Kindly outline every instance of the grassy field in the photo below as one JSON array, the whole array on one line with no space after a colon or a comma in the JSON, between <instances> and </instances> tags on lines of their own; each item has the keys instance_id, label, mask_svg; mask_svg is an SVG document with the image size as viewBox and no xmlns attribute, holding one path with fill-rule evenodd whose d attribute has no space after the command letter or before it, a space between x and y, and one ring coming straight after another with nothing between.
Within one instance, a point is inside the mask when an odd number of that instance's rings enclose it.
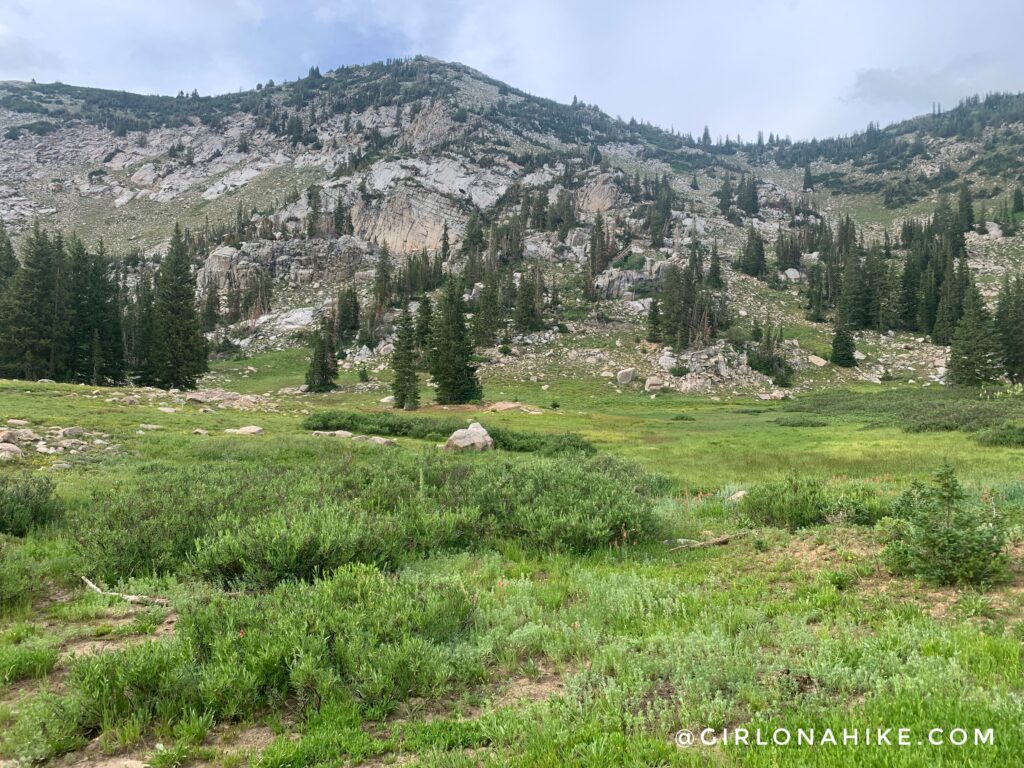
<instances>
[{"instance_id":1,"label":"grassy field","mask_svg":"<svg viewBox=\"0 0 1024 768\"><path fill-rule=\"evenodd\" d=\"M496 452L470 456L443 455L434 441L399 437L395 447L313 435L302 422L322 410L377 413L387 381L362 383L349 371L331 395L279 395L276 390L301 383L303 353L279 352L215 366L215 386L262 397L251 412L184 402L170 394L0 381L0 421L26 419L33 429L80 426L99 444L75 456L34 453L0 468L8 484L49 477L55 495L36 504L42 524L0 539L0 764L153 765L698 766L917 766L1012 765L1022 751L1024 598L1020 543L1024 510L1024 450L1013 445L1024 417L1024 397L996 398L895 385L800 396L783 402L613 392L604 381L485 382L488 401L520 401L527 410L426 406L419 416L477 420L516 436L577 434L598 449L591 455ZM998 509L1007 535L1008 571L976 586L941 584L898 573L887 553L893 502L916 480L927 480L948 460L978 507ZM777 729L791 729L794 744L677 746L676 733L743 729L771 741ZM908 728L909 746L841 746L844 729ZM796 746L797 729L837 729L840 745ZM130 601L87 589L82 575L110 591L147 598ZM722 546L674 549L678 540L701 542L729 536ZM247 424L265 429L255 437L224 432ZM993 732L991 744L974 745L974 729Z\"/></svg>"}]
</instances>

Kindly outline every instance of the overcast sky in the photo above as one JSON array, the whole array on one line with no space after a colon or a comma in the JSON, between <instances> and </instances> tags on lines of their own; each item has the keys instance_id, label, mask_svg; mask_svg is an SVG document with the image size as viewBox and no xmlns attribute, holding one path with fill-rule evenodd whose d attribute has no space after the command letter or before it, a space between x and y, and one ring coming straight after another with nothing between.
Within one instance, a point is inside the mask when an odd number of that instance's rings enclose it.
<instances>
[{"instance_id":1,"label":"overcast sky","mask_svg":"<svg viewBox=\"0 0 1024 768\"><path fill-rule=\"evenodd\" d=\"M1024 26L1024 0L779 0L718 2L681 0L374 0L150 0L0 0L0 79L31 79L166 94L197 88L203 95L248 88L268 79L295 79L316 63L322 69L420 53L465 63L523 90L562 101L578 97L622 118L634 117L697 135L707 123L713 133L752 137L760 129L800 138L853 132L873 120L885 123L931 110L933 101L951 107L963 96L997 90L1024 91L1024 58L1019 48Z\"/></svg>"}]
</instances>

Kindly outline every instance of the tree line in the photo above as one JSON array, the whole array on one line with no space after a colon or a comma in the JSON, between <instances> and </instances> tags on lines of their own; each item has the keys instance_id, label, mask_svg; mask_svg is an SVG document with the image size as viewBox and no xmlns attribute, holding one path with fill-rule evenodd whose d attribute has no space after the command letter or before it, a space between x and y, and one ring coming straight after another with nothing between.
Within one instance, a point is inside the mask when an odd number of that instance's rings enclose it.
<instances>
[{"instance_id":1,"label":"tree line","mask_svg":"<svg viewBox=\"0 0 1024 768\"><path fill-rule=\"evenodd\" d=\"M139 270L134 293L128 290L127 268L107 254L102 242L93 250L76 237L47 232L37 221L24 239L19 260L8 236L0 227L0 374L7 377L101 384L117 383L130 379L147 386L192 388L207 365L207 350L195 297L195 276L182 228L175 227L168 252L154 276L145 267Z\"/></svg>"}]
</instances>

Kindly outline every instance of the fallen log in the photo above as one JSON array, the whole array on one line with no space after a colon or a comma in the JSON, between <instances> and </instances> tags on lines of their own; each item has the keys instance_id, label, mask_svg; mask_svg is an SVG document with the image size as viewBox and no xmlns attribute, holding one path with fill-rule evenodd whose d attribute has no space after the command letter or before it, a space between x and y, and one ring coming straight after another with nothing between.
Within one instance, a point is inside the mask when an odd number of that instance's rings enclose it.
<instances>
[{"instance_id":1,"label":"fallen log","mask_svg":"<svg viewBox=\"0 0 1024 768\"><path fill-rule=\"evenodd\" d=\"M729 544L732 540L749 534L749 531L742 531L737 533L725 535L717 538L703 541L691 540L684 540L677 546L671 548L668 552L672 552L687 549L694 549L707 548L717 546L723 546Z\"/></svg>"},{"instance_id":2,"label":"fallen log","mask_svg":"<svg viewBox=\"0 0 1024 768\"><path fill-rule=\"evenodd\" d=\"M135 595L101 590L94 582L82 575L81 578L88 588L97 593L104 596L115 597L133 604L143 605L170 606L170 600L166 598L141 595Z\"/></svg>"}]
</instances>

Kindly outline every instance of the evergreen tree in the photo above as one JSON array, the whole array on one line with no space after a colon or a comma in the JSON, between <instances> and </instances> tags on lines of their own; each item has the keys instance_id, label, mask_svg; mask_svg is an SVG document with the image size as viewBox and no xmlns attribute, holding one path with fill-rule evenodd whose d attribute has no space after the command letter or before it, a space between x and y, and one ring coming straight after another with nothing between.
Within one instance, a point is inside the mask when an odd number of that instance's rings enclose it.
<instances>
[{"instance_id":1,"label":"evergreen tree","mask_svg":"<svg viewBox=\"0 0 1024 768\"><path fill-rule=\"evenodd\" d=\"M973 197L968 184L965 179L961 185L958 198L957 219L961 233L969 231L975 226L975 218L973 206Z\"/></svg>"},{"instance_id":2,"label":"evergreen tree","mask_svg":"<svg viewBox=\"0 0 1024 768\"><path fill-rule=\"evenodd\" d=\"M1012 213L1017 214L1024 213L1024 190L1019 186L1014 189L1013 196Z\"/></svg>"},{"instance_id":3,"label":"evergreen tree","mask_svg":"<svg viewBox=\"0 0 1024 768\"><path fill-rule=\"evenodd\" d=\"M358 296L354 288L350 287L340 293L336 301L334 337L336 345L345 346L354 340L360 328L360 310Z\"/></svg>"},{"instance_id":4,"label":"evergreen tree","mask_svg":"<svg viewBox=\"0 0 1024 768\"><path fill-rule=\"evenodd\" d=\"M392 293L392 265L388 248L385 244L379 253L374 273L373 292L376 311L380 312L389 303Z\"/></svg>"},{"instance_id":5,"label":"evergreen tree","mask_svg":"<svg viewBox=\"0 0 1024 768\"><path fill-rule=\"evenodd\" d=\"M18 263L13 246L3 226L2 222L0 222L0 295L1 297L6 286L17 270Z\"/></svg>"},{"instance_id":6,"label":"evergreen tree","mask_svg":"<svg viewBox=\"0 0 1024 768\"><path fill-rule=\"evenodd\" d=\"M1024 383L1024 276L1018 275L1012 280L1005 275L1000 292L995 319L996 328L1002 347L1002 355L1006 372L1014 383Z\"/></svg>"},{"instance_id":7,"label":"evergreen tree","mask_svg":"<svg viewBox=\"0 0 1024 768\"><path fill-rule=\"evenodd\" d=\"M958 386L977 386L998 381L1003 374L1002 355L997 334L980 294L972 284L966 294L963 313L953 335L949 364L950 382Z\"/></svg>"},{"instance_id":8,"label":"evergreen tree","mask_svg":"<svg viewBox=\"0 0 1024 768\"><path fill-rule=\"evenodd\" d=\"M751 276L762 277L767 274L767 265L763 238L757 230L751 225L747 232L747 240L741 256L740 265L740 270Z\"/></svg>"},{"instance_id":9,"label":"evergreen tree","mask_svg":"<svg viewBox=\"0 0 1024 768\"><path fill-rule=\"evenodd\" d=\"M853 334L845 323L841 322L837 324L832 343L831 361L836 365L843 367L855 367L857 363L855 355L855 344Z\"/></svg>"},{"instance_id":10,"label":"evergreen tree","mask_svg":"<svg viewBox=\"0 0 1024 768\"><path fill-rule=\"evenodd\" d=\"M513 322L515 329L521 333L529 333L543 329L543 321L539 308L537 298L539 288L537 273L535 269L529 274L524 270L520 277L516 295L516 301Z\"/></svg>"},{"instance_id":11,"label":"evergreen tree","mask_svg":"<svg viewBox=\"0 0 1024 768\"><path fill-rule=\"evenodd\" d=\"M489 347L494 345L501 322L501 308L497 273L492 271L484 278L484 285L477 303L477 310L474 315L472 328L474 345L480 347Z\"/></svg>"},{"instance_id":12,"label":"evergreen tree","mask_svg":"<svg viewBox=\"0 0 1024 768\"><path fill-rule=\"evenodd\" d=\"M415 347L419 352L424 359L429 351L432 315L433 311L431 301L429 295L424 294L418 305L416 318L415 331Z\"/></svg>"},{"instance_id":13,"label":"evergreen tree","mask_svg":"<svg viewBox=\"0 0 1024 768\"><path fill-rule=\"evenodd\" d=\"M67 320L64 291L65 273L63 242L59 237L51 238L36 221L24 242L21 266L9 280L0 315L0 360L4 376L33 380L40 378L60 378L64 363L64 332Z\"/></svg>"},{"instance_id":14,"label":"evergreen tree","mask_svg":"<svg viewBox=\"0 0 1024 768\"><path fill-rule=\"evenodd\" d=\"M415 349L416 331L411 313L407 305L401 314L398 326L396 343L392 359L393 378L392 385L392 393L395 399L394 404L396 408L412 410L418 407L419 397Z\"/></svg>"},{"instance_id":15,"label":"evergreen tree","mask_svg":"<svg viewBox=\"0 0 1024 768\"><path fill-rule=\"evenodd\" d=\"M709 268L707 276L707 286L713 290L720 291L725 289L726 285L721 263L721 260L716 239L712 246Z\"/></svg>"},{"instance_id":16,"label":"evergreen tree","mask_svg":"<svg viewBox=\"0 0 1024 768\"><path fill-rule=\"evenodd\" d=\"M482 398L482 390L474 367L471 363L473 349L466 326L462 287L457 280L449 280L443 289L436 314L432 324L431 341L431 371L437 387L436 399L439 404L467 403Z\"/></svg>"},{"instance_id":17,"label":"evergreen tree","mask_svg":"<svg viewBox=\"0 0 1024 768\"><path fill-rule=\"evenodd\" d=\"M220 312L219 297L215 281L211 278L207 282L202 315L202 325L204 332L210 332L216 329L220 318Z\"/></svg>"},{"instance_id":18,"label":"evergreen tree","mask_svg":"<svg viewBox=\"0 0 1024 768\"><path fill-rule=\"evenodd\" d=\"M305 382L310 392L326 392L334 389L337 372L337 365L332 340L331 330L326 323L322 323L312 337L310 363L306 375Z\"/></svg>"},{"instance_id":19,"label":"evergreen tree","mask_svg":"<svg viewBox=\"0 0 1024 768\"><path fill-rule=\"evenodd\" d=\"M647 327L646 340L651 343L660 343L662 339L661 316L659 302L655 296L651 301L647 317Z\"/></svg>"},{"instance_id":20,"label":"evergreen tree","mask_svg":"<svg viewBox=\"0 0 1024 768\"><path fill-rule=\"evenodd\" d=\"M189 255L180 226L176 224L168 252L157 274L154 290L154 309L156 340L153 354L155 375L152 381L144 382L164 388L193 389L198 376L207 370L207 349L195 300L196 288Z\"/></svg>"},{"instance_id":21,"label":"evergreen tree","mask_svg":"<svg viewBox=\"0 0 1024 768\"><path fill-rule=\"evenodd\" d=\"M804 167L803 185L802 188L806 191L813 190L814 186L810 165L809 164Z\"/></svg>"},{"instance_id":22,"label":"evergreen tree","mask_svg":"<svg viewBox=\"0 0 1024 768\"><path fill-rule=\"evenodd\" d=\"M728 215L732 205L733 193L732 183L730 177L726 175L720 188L717 194L719 211L724 215Z\"/></svg>"},{"instance_id":23,"label":"evergreen tree","mask_svg":"<svg viewBox=\"0 0 1024 768\"><path fill-rule=\"evenodd\" d=\"M319 185L313 184L307 188L307 198L309 209L309 213L307 219L307 237L312 238L317 236L322 215L322 201Z\"/></svg>"}]
</instances>

